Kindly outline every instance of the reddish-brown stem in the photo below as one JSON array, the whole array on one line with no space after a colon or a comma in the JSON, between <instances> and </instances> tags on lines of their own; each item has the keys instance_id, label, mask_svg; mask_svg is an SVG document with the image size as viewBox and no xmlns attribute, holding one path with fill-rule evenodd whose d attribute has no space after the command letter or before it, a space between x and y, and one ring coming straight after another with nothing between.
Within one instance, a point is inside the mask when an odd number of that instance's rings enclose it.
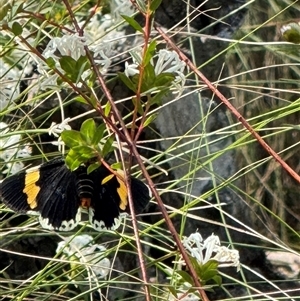
<instances>
[{"instance_id":1,"label":"reddish-brown stem","mask_svg":"<svg viewBox=\"0 0 300 301\"><path fill-rule=\"evenodd\" d=\"M155 28L172 49L173 49L177 52L179 56L190 68L207 86L211 90L227 107L237 118L241 123L257 140L268 153L288 172L294 179L300 183L300 176L285 162L281 158L260 136L251 126L245 119L228 100L215 86L211 83L183 53L171 40L163 31L159 26L155 25Z\"/></svg>"},{"instance_id":2,"label":"reddish-brown stem","mask_svg":"<svg viewBox=\"0 0 300 301\"><path fill-rule=\"evenodd\" d=\"M147 0L147 12L145 13L141 12L143 15L145 19L145 24L143 32L144 44L142 56L142 61L139 67L139 78L138 85L136 93L136 102L139 103L141 102L141 92L143 79L144 69L145 68L144 64L144 60L147 52L150 36L151 30L151 25L150 27L152 15L150 8L151 1ZM131 134L132 140L137 141L140 134L140 130L139 132L135 134L136 122L138 110L138 105L136 105L134 109L132 121ZM143 122L144 121L146 112L144 112L144 116L142 117L141 124L140 128L141 127ZM138 8L138 7L135 2L136 1L132 1L133 4Z\"/></svg>"}]
</instances>

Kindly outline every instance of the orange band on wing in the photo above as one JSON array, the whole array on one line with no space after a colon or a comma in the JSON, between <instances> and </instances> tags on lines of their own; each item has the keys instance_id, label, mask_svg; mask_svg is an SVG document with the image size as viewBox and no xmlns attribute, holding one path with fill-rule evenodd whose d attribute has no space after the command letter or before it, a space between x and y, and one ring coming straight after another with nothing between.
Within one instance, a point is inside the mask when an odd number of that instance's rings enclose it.
<instances>
[{"instance_id":1,"label":"orange band on wing","mask_svg":"<svg viewBox=\"0 0 300 301\"><path fill-rule=\"evenodd\" d=\"M25 185L23 191L27 196L27 202L31 209L35 209L37 207L37 203L36 198L40 190L40 187L36 185L36 183L39 179L40 175L40 173L37 169L37 171L31 172L25 175Z\"/></svg>"}]
</instances>

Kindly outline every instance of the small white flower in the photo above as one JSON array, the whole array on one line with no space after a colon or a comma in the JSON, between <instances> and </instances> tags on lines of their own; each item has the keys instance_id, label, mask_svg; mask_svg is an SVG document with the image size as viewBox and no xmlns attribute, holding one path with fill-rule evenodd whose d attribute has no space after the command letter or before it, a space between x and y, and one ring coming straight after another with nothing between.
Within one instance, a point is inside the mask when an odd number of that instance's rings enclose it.
<instances>
[{"instance_id":1,"label":"small white flower","mask_svg":"<svg viewBox=\"0 0 300 301\"><path fill-rule=\"evenodd\" d=\"M210 260L209 259L213 258L213 252L217 252L216 251L220 246L220 242L219 237L213 234L207 238L204 242L203 245L203 249L206 249L204 260L203 262L205 263ZM216 259L215 256L214 259Z\"/></svg>"},{"instance_id":2,"label":"small white flower","mask_svg":"<svg viewBox=\"0 0 300 301\"><path fill-rule=\"evenodd\" d=\"M122 15L131 16L135 11L135 9L130 0L112 0L110 6L111 6L111 10L113 13L114 18L115 22L119 22L124 19L120 16Z\"/></svg>"},{"instance_id":3,"label":"small white flower","mask_svg":"<svg viewBox=\"0 0 300 301\"><path fill-rule=\"evenodd\" d=\"M125 65L125 70L124 72L127 77L134 76L135 74L139 74L138 64L135 63L129 64L126 60Z\"/></svg>"},{"instance_id":4,"label":"small white flower","mask_svg":"<svg viewBox=\"0 0 300 301\"><path fill-rule=\"evenodd\" d=\"M65 240L58 243L56 253L64 252L62 253L69 257L75 256L80 263L88 264L87 267L90 267L92 271L97 277L101 279L106 277L110 271L110 259L103 257L103 253L107 250L104 246L97 244L93 244L93 238L90 236L85 234L83 235L79 235L75 237L71 237L65 238Z\"/></svg>"},{"instance_id":5,"label":"small white flower","mask_svg":"<svg viewBox=\"0 0 300 301\"><path fill-rule=\"evenodd\" d=\"M4 134L8 134L10 130L9 129L8 125L3 122L0 122L0 158L4 161L7 168L2 172L5 174L7 173L14 174L18 172L23 169L24 165L22 162L18 161L12 163L11 161L20 158L27 158L31 156L31 148L27 144L21 149L20 144L21 135L19 134L15 135L11 134L11 135L7 137L3 137Z\"/></svg>"},{"instance_id":6,"label":"small white flower","mask_svg":"<svg viewBox=\"0 0 300 301\"><path fill-rule=\"evenodd\" d=\"M239 262L240 257L239 256L239 252L236 250L231 250L226 247L222 246L220 247L219 247L218 251L214 257L219 263L222 263L218 266L223 267L229 266L233 266L237 267L238 272L239 271L240 265L240 260Z\"/></svg>"},{"instance_id":7,"label":"small white flower","mask_svg":"<svg viewBox=\"0 0 300 301\"><path fill-rule=\"evenodd\" d=\"M20 75L21 75L18 69L10 66L1 59L0 60L0 88L1 86L0 93L0 111L4 110L4 109L14 102L12 101L17 98L20 92L19 84L20 80Z\"/></svg>"},{"instance_id":8,"label":"small white flower","mask_svg":"<svg viewBox=\"0 0 300 301\"><path fill-rule=\"evenodd\" d=\"M51 57L56 60L59 58L56 54L58 52L63 56L69 56L73 58L74 60L78 60L81 56L85 56L86 55L84 47L86 43L85 42L85 38L77 34L74 34L70 35L65 35L61 37L55 37L51 40L50 41L47 46L43 52L43 56L46 58L50 58Z\"/></svg>"},{"instance_id":9,"label":"small white flower","mask_svg":"<svg viewBox=\"0 0 300 301\"><path fill-rule=\"evenodd\" d=\"M162 50L159 50L157 62L155 66L155 73L156 75L160 74L164 72L182 74L186 65L179 57L177 53L175 51L171 51L164 49L160 49Z\"/></svg>"},{"instance_id":10,"label":"small white flower","mask_svg":"<svg viewBox=\"0 0 300 301\"><path fill-rule=\"evenodd\" d=\"M231 250L224 246L220 246L220 242L219 237L213 234L203 241L202 237L199 232L194 232L189 237L185 237L182 241L184 246L191 256L197 259L200 264L204 264L211 259L217 260L220 264L219 267L230 266L235 266L239 269L240 262L239 261L239 252L236 250Z\"/></svg>"},{"instance_id":11,"label":"small white flower","mask_svg":"<svg viewBox=\"0 0 300 301\"><path fill-rule=\"evenodd\" d=\"M60 136L57 141L52 141L51 144L58 147L58 151L62 153L64 153L64 150L65 144L62 140Z\"/></svg>"},{"instance_id":12,"label":"small white flower","mask_svg":"<svg viewBox=\"0 0 300 301\"><path fill-rule=\"evenodd\" d=\"M154 71L157 76L163 73L170 73L174 74L175 78L172 84L176 91L172 93L181 93L185 84L186 79L184 73L185 68L187 67L185 63L180 59L178 55L175 51L171 51L164 49L162 49L152 58L150 62L154 67ZM142 55L141 57L142 50L139 48L130 52L132 59L133 63L131 64L125 61L125 70L124 72L127 77L132 76L136 74L139 74L139 70L138 66L142 60ZM156 62L154 65L154 60Z\"/></svg>"},{"instance_id":13,"label":"small white flower","mask_svg":"<svg viewBox=\"0 0 300 301\"><path fill-rule=\"evenodd\" d=\"M52 135L56 137L59 137L61 133L65 130L71 130L70 124L69 126L68 123L70 120L70 118L66 118L59 124L57 124L54 122L53 121L49 129L48 133L50 136Z\"/></svg>"}]
</instances>

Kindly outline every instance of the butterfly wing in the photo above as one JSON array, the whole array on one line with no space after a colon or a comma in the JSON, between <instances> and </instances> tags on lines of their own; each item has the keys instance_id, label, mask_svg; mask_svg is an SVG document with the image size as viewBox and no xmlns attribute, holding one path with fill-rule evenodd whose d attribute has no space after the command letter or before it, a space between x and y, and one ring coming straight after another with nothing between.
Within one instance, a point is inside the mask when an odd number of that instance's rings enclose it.
<instances>
[{"instance_id":1,"label":"butterfly wing","mask_svg":"<svg viewBox=\"0 0 300 301\"><path fill-rule=\"evenodd\" d=\"M133 177L131 179L131 188L132 196L134 204L135 213L139 214L140 213L145 209L149 202L152 197L152 194L150 189L149 186L144 183L138 179L137 179ZM128 206L126 212L130 213L130 210Z\"/></svg>"},{"instance_id":2,"label":"butterfly wing","mask_svg":"<svg viewBox=\"0 0 300 301\"><path fill-rule=\"evenodd\" d=\"M14 211L25 214L35 212L39 213L39 220L43 228L53 230L68 231L74 228L79 222L81 218L80 207L80 201L76 187L76 174L71 172L65 165L63 159L54 159L36 168L28 170L12 176L6 179L1 183L0 190L0 194L5 204Z\"/></svg>"},{"instance_id":3,"label":"butterfly wing","mask_svg":"<svg viewBox=\"0 0 300 301\"><path fill-rule=\"evenodd\" d=\"M90 176L94 184L94 195L91 201L91 205L89 209L89 218L90 222L95 229L99 231L106 229L110 229L114 230L118 228L120 224L123 213L130 213L128 199L128 192L125 183L122 179L124 178L123 172L119 171L120 176L117 176L111 173L107 168L102 165L90 174ZM149 190L147 185L135 178L131 178L131 186L134 205L136 213L140 213L147 205L151 197Z\"/></svg>"}]
</instances>

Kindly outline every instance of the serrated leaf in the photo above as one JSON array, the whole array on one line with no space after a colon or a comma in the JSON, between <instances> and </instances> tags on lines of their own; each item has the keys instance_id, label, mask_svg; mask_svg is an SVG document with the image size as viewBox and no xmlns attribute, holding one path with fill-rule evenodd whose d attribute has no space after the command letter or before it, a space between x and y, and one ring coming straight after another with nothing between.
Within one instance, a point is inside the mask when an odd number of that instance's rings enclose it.
<instances>
[{"instance_id":1,"label":"serrated leaf","mask_svg":"<svg viewBox=\"0 0 300 301\"><path fill-rule=\"evenodd\" d=\"M153 0L150 5L150 9L153 13L156 9L157 11L157 9L160 5L162 1L163 0Z\"/></svg>"},{"instance_id":2,"label":"serrated leaf","mask_svg":"<svg viewBox=\"0 0 300 301\"><path fill-rule=\"evenodd\" d=\"M102 149L102 157L104 157L108 154L113 151L113 149L112 145L114 141L114 138L113 137L109 137L106 141Z\"/></svg>"},{"instance_id":3,"label":"serrated leaf","mask_svg":"<svg viewBox=\"0 0 300 301\"><path fill-rule=\"evenodd\" d=\"M105 124L104 123L100 125L96 128L92 141L92 143L90 144L95 145L100 144L98 143L102 140L104 133L104 132L106 128Z\"/></svg>"},{"instance_id":4,"label":"serrated leaf","mask_svg":"<svg viewBox=\"0 0 300 301\"><path fill-rule=\"evenodd\" d=\"M85 141L83 140L81 135L80 132L73 130L66 130L61 133L61 137L64 143L70 148L72 148L80 145L84 145L85 143Z\"/></svg>"},{"instance_id":5,"label":"serrated leaf","mask_svg":"<svg viewBox=\"0 0 300 301\"><path fill-rule=\"evenodd\" d=\"M95 123L93 119L86 119L82 124L80 130L80 132L84 138L88 145L92 144L93 138L96 131L96 127Z\"/></svg>"},{"instance_id":6,"label":"serrated leaf","mask_svg":"<svg viewBox=\"0 0 300 301\"><path fill-rule=\"evenodd\" d=\"M153 114L149 116L145 121L143 125L143 127L146 127L151 123L157 118L158 114Z\"/></svg>"},{"instance_id":7,"label":"serrated leaf","mask_svg":"<svg viewBox=\"0 0 300 301\"><path fill-rule=\"evenodd\" d=\"M100 167L100 163L98 162L96 163L90 164L87 169L87 174L89 174L95 170Z\"/></svg>"},{"instance_id":8,"label":"serrated leaf","mask_svg":"<svg viewBox=\"0 0 300 301\"><path fill-rule=\"evenodd\" d=\"M135 84L134 86L134 84L124 73L120 73L119 71L118 75L121 80L128 88L134 92L136 92L137 88Z\"/></svg>"},{"instance_id":9,"label":"serrated leaf","mask_svg":"<svg viewBox=\"0 0 300 301\"><path fill-rule=\"evenodd\" d=\"M137 31L143 33L143 29L139 23L132 17L124 15L121 15L121 17L125 19L127 23Z\"/></svg>"}]
</instances>

